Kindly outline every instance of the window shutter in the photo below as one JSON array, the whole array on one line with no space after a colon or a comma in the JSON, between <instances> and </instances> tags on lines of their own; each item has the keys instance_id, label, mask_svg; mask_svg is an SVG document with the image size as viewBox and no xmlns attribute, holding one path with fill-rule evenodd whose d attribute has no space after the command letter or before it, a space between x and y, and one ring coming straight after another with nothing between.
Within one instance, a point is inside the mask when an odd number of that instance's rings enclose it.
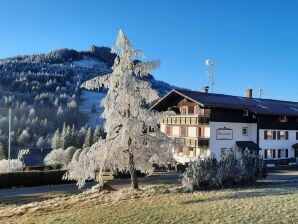
<instances>
[{"instance_id":1,"label":"window shutter","mask_svg":"<svg viewBox=\"0 0 298 224\"><path fill-rule=\"evenodd\" d=\"M268 150L266 148L264 151L264 158L267 159L268 155Z\"/></svg>"},{"instance_id":2,"label":"window shutter","mask_svg":"<svg viewBox=\"0 0 298 224\"><path fill-rule=\"evenodd\" d=\"M273 158L276 158L276 154L275 149L271 150L273 151Z\"/></svg>"},{"instance_id":3,"label":"window shutter","mask_svg":"<svg viewBox=\"0 0 298 224\"><path fill-rule=\"evenodd\" d=\"M288 131L286 131L285 134L285 139L288 140Z\"/></svg>"},{"instance_id":4,"label":"window shutter","mask_svg":"<svg viewBox=\"0 0 298 224\"><path fill-rule=\"evenodd\" d=\"M264 131L264 139L266 140L268 137L268 133L267 132L269 131Z\"/></svg>"},{"instance_id":5,"label":"window shutter","mask_svg":"<svg viewBox=\"0 0 298 224\"><path fill-rule=\"evenodd\" d=\"M188 109L188 114L194 114L194 106L189 106Z\"/></svg>"},{"instance_id":6,"label":"window shutter","mask_svg":"<svg viewBox=\"0 0 298 224\"><path fill-rule=\"evenodd\" d=\"M276 140L276 131L273 131L273 140Z\"/></svg>"},{"instance_id":7,"label":"window shutter","mask_svg":"<svg viewBox=\"0 0 298 224\"><path fill-rule=\"evenodd\" d=\"M296 140L298 140L298 132L296 132Z\"/></svg>"},{"instance_id":8,"label":"window shutter","mask_svg":"<svg viewBox=\"0 0 298 224\"><path fill-rule=\"evenodd\" d=\"M286 149L286 158L288 158L288 149Z\"/></svg>"},{"instance_id":9,"label":"window shutter","mask_svg":"<svg viewBox=\"0 0 298 224\"><path fill-rule=\"evenodd\" d=\"M281 149L278 149L278 158L281 158Z\"/></svg>"},{"instance_id":10,"label":"window shutter","mask_svg":"<svg viewBox=\"0 0 298 224\"><path fill-rule=\"evenodd\" d=\"M277 138L279 141L281 136L280 135L280 131L278 131L277 134Z\"/></svg>"}]
</instances>

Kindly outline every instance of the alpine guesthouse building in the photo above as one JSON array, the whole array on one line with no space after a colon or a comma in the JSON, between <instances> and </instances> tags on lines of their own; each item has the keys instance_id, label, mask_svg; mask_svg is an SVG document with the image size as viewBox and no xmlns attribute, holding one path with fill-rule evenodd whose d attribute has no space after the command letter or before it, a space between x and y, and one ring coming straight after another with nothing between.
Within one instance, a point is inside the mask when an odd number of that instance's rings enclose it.
<instances>
[{"instance_id":1,"label":"alpine guesthouse building","mask_svg":"<svg viewBox=\"0 0 298 224\"><path fill-rule=\"evenodd\" d=\"M174 156L177 162L183 164L188 163L199 155L208 155L212 153L218 158L229 150L233 150L237 153L241 153L244 150L248 150L252 153L258 154L263 157L267 164L278 165L298 162L298 102L292 102L268 99L252 98L252 89L247 89L245 97L209 93L206 86L203 92L186 90L174 89L152 106L150 110L163 111L173 111L161 121L161 131L165 133L169 136L181 139L184 147L173 149Z\"/></svg>"}]
</instances>

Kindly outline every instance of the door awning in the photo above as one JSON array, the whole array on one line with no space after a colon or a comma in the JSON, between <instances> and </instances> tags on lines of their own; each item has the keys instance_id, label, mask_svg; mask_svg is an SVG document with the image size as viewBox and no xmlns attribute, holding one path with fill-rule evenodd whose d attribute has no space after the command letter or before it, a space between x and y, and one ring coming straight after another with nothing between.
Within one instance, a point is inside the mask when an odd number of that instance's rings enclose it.
<instances>
[{"instance_id":1,"label":"door awning","mask_svg":"<svg viewBox=\"0 0 298 224\"><path fill-rule=\"evenodd\" d=\"M294 143L296 144L292 145L293 148L298 149L298 143Z\"/></svg>"},{"instance_id":2,"label":"door awning","mask_svg":"<svg viewBox=\"0 0 298 224\"><path fill-rule=\"evenodd\" d=\"M256 151L261 150L257 144L252 141L236 141L236 145L242 149L243 149L243 150L247 148L247 149L251 150L255 150Z\"/></svg>"}]
</instances>

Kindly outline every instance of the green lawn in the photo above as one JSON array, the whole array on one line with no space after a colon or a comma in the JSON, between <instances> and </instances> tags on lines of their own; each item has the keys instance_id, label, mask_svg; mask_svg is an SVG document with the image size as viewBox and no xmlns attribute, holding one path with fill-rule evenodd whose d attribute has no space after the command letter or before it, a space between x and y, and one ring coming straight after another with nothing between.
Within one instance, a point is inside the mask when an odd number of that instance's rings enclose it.
<instances>
[{"instance_id":1,"label":"green lawn","mask_svg":"<svg viewBox=\"0 0 298 224\"><path fill-rule=\"evenodd\" d=\"M61 196L56 200L51 199L43 200L38 198L39 201L29 206L23 201L21 207L18 201L3 201L0 207L0 223L78 223L82 224L87 223L196 223L298 223L298 182L288 182L286 183L260 183L253 186L206 192L186 193L169 192L165 189L171 188L171 186L164 185L157 187L146 187L146 189L135 193L128 192L124 190L107 193L80 195L73 195Z\"/></svg>"}]
</instances>

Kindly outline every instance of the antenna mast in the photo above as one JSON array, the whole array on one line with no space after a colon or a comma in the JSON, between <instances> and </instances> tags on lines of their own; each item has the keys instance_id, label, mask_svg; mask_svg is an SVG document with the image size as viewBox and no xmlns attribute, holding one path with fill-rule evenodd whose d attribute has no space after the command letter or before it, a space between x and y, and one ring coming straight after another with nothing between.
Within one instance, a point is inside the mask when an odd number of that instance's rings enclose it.
<instances>
[{"instance_id":1,"label":"antenna mast","mask_svg":"<svg viewBox=\"0 0 298 224\"><path fill-rule=\"evenodd\" d=\"M214 67L215 63L209 59L208 58L205 62L206 66L208 66L208 68L209 68L207 72L208 76L211 80L211 92L214 93Z\"/></svg>"},{"instance_id":2,"label":"antenna mast","mask_svg":"<svg viewBox=\"0 0 298 224\"><path fill-rule=\"evenodd\" d=\"M264 90L263 89L259 89L259 98L261 99L264 92Z\"/></svg>"}]
</instances>

